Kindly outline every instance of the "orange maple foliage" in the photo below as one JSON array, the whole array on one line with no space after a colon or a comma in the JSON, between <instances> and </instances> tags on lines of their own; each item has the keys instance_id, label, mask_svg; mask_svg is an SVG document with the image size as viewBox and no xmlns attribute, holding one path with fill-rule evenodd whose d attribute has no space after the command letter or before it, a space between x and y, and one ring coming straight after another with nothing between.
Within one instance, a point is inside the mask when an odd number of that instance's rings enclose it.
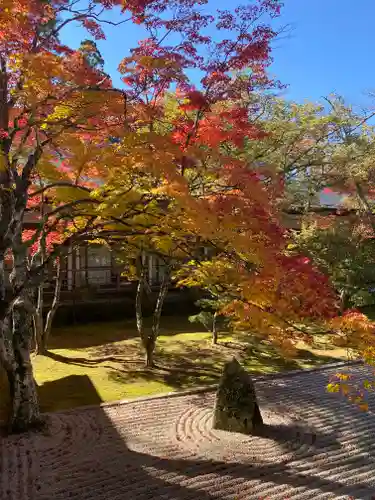
<instances>
[{"instance_id":1,"label":"orange maple foliage","mask_svg":"<svg viewBox=\"0 0 375 500\"><path fill-rule=\"evenodd\" d=\"M270 43L277 33L266 23L258 22L262 17L271 18L279 15L280 3L276 0L259 0L236 9L206 13L199 9L206 0L99 0L78 11L75 0L51 0L47 2L32 0L4 1L0 13L0 141L0 187L3 219L0 224L0 256L10 249L18 262L13 285L14 299L28 300L26 282L30 273L25 264L22 242L22 220L27 207L47 197L53 206L32 238L40 242L38 231L52 239L58 222L73 221L70 243L96 239L114 242L134 237L149 237L162 232L211 245L217 256L209 263L189 263L189 277L180 280L182 284L221 287L230 299L224 312L233 315L241 324L255 326L291 350L285 323L303 318L328 318L336 312L335 298L326 278L305 258L287 253L288 238L279 221L274 194L282 185L266 186L256 165L248 165L243 154L246 142L262 140L266 135L260 126L251 122L242 97L254 89L273 86L266 73L270 60ZM143 24L149 34L118 66L125 88L114 88L111 79L101 68L90 64L85 51L74 50L59 43L59 33L67 23L77 21L97 40L104 39L105 12L115 6L123 7L120 19ZM18 426L37 420L38 410L31 405L34 397L30 394L14 406L14 421ZM11 373L17 357L11 348L2 361ZM10 309L1 292L0 298L1 322ZM188 75L192 69L202 75L199 85L193 86ZM206 37L205 28L212 23L217 29L218 38ZM165 216L154 207L161 201L166 202ZM32 379L28 359L23 359L27 375ZM26 326L19 335L28 343ZM24 324L28 316L20 309Z\"/></svg>"}]
</instances>

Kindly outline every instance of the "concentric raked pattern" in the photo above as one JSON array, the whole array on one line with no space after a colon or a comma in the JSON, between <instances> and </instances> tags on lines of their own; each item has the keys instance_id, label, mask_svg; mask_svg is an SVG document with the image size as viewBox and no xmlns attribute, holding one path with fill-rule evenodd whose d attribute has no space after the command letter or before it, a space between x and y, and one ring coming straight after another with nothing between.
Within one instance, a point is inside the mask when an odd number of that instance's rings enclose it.
<instances>
[{"instance_id":1,"label":"concentric raked pattern","mask_svg":"<svg viewBox=\"0 0 375 500\"><path fill-rule=\"evenodd\" d=\"M375 496L375 419L372 412L362 413L338 397L325 392L326 379L336 371L331 369L290 376L263 379L255 383L266 428L262 435L248 437L212 429L213 392L148 400L54 414L50 416L48 430L43 434L37 433L0 439L0 500L42 500L83 499L108 500L195 499L199 500L224 499L242 500L249 499L370 499ZM365 368L357 366L350 369L358 376L365 376ZM375 409L375 398L369 402Z\"/></svg>"}]
</instances>

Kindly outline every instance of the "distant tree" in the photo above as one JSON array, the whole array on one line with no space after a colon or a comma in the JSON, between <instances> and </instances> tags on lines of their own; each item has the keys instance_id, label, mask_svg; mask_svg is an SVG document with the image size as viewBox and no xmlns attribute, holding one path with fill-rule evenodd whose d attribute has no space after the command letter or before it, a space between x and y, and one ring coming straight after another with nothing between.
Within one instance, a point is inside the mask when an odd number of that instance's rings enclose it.
<instances>
[{"instance_id":1,"label":"distant tree","mask_svg":"<svg viewBox=\"0 0 375 500\"><path fill-rule=\"evenodd\" d=\"M199 323L203 325L212 335L212 344L216 345L218 342L218 312L219 308L217 302L213 300L207 299L202 299L195 303L203 309L197 314L189 316L188 320L192 323Z\"/></svg>"},{"instance_id":2,"label":"distant tree","mask_svg":"<svg viewBox=\"0 0 375 500\"><path fill-rule=\"evenodd\" d=\"M56 256L50 260L50 265L43 268L44 263L49 258L49 254L53 249L54 244L60 245L64 239L63 227L60 231L56 231L41 235L30 248L29 261L28 267L31 271L36 267L40 267L42 270L36 289L36 298L30 302L29 306L32 311L36 354L46 354L48 342L52 328L53 320L59 306L61 289L63 276L61 268L61 261L65 256L62 251ZM45 287L47 280L51 278L54 280L53 297L46 317L44 320L45 304ZM24 230L23 237L26 242L32 240L35 234L34 230Z\"/></svg>"},{"instance_id":3,"label":"distant tree","mask_svg":"<svg viewBox=\"0 0 375 500\"><path fill-rule=\"evenodd\" d=\"M358 220L354 224L346 221L342 221L343 217L334 216L327 220L323 217L316 216L314 221L309 224L304 224L300 232L295 234L295 242L301 252L310 257L330 278L340 297L340 309L342 313L351 307L366 305L364 301L367 295L367 300L371 300L371 290L375 288L375 241L363 232Z\"/></svg>"}]
</instances>

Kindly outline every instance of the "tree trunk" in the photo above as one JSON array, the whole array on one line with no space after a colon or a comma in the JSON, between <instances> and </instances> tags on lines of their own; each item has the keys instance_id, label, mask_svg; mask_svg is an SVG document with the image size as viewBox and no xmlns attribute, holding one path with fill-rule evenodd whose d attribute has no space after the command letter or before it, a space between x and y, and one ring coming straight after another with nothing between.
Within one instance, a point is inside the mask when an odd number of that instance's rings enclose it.
<instances>
[{"instance_id":1,"label":"tree trunk","mask_svg":"<svg viewBox=\"0 0 375 500\"><path fill-rule=\"evenodd\" d=\"M6 299L5 298L5 256L4 252L0 252L0 300Z\"/></svg>"},{"instance_id":2,"label":"tree trunk","mask_svg":"<svg viewBox=\"0 0 375 500\"><path fill-rule=\"evenodd\" d=\"M34 315L33 320L34 333L35 347L35 353L36 355L41 354L43 354L44 350L43 339L44 328L43 319L43 315L42 311L38 308L37 308Z\"/></svg>"},{"instance_id":3,"label":"tree trunk","mask_svg":"<svg viewBox=\"0 0 375 500\"><path fill-rule=\"evenodd\" d=\"M44 295L43 285L44 281L38 286L37 293L37 304L34 316L33 317L34 334L35 344L35 354L43 354L43 333L44 329L43 312L43 298L44 300L43 293Z\"/></svg>"},{"instance_id":4,"label":"tree trunk","mask_svg":"<svg viewBox=\"0 0 375 500\"><path fill-rule=\"evenodd\" d=\"M35 316L35 308L32 302L30 288L25 285L27 277L28 265L27 249L22 242L22 224L20 223L12 243L13 257L13 267L10 277L10 282L14 290L22 289L14 303L10 314L12 320L9 324L7 340L8 354L9 361L6 366L12 403L10 425L11 431L23 431L40 424L41 420L35 382L30 358L31 344L33 333L32 321Z\"/></svg>"},{"instance_id":5,"label":"tree trunk","mask_svg":"<svg viewBox=\"0 0 375 500\"><path fill-rule=\"evenodd\" d=\"M170 281L170 269L168 268L165 273L162 283L160 287L158 296L153 315L153 320L152 331L154 339L158 338L160 326L160 321L162 310L164 304L165 298L167 294Z\"/></svg>"},{"instance_id":6,"label":"tree trunk","mask_svg":"<svg viewBox=\"0 0 375 500\"><path fill-rule=\"evenodd\" d=\"M5 252L0 250L0 336L1 332L2 325L6 317L9 304L6 297L6 285L5 262Z\"/></svg>"},{"instance_id":7,"label":"tree trunk","mask_svg":"<svg viewBox=\"0 0 375 500\"><path fill-rule=\"evenodd\" d=\"M145 366L148 368L152 368L154 365L154 354L156 343L156 339L154 339L152 335L148 335L144 342L144 345L146 353L145 362Z\"/></svg>"},{"instance_id":8,"label":"tree trunk","mask_svg":"<svg viewBox=\"0 0 375 500\"><path fill-rule=\"evenodd\" d=\"M143 321L142 302L143 290L144 288L143 283L143 279L140 279L138 283L136 294L136 320L137 330L141 339L143 338Z\"/></svg>"},{"instance_id":9,"label":"tree trunk","mask_svg":"<svg viewBox=\"0 0 375 500\"><path fill-rule=\"evenodd\" d=\"M137 330L141 340L145 353L145 363L146 367L150 368L154 366L154 353L156 345L156 341L159 334L161 313L165 298L167 293L170 280L171 267L167 268L161 285L152 318L152 327L150 332L145 331L143 320L142 301L146 285L146 277L145 256L144 255L138 260L139 270L139 279L136 294L136 316Z\"/></svg>"},{"instance_id":10,"label":"tree trunk","mask_svg":"<svg viewBox=\"0 0 375 500\"><path fill-rule=\"evenodd\" d=\"M145 275L144 271L143 266L140 274L136 292L136 302L135 306L136 312L136 320L137 330L141 340L144 344L144 326L143 322L142 299L143 301Z\"/></svg>"},{"instance_id":11,"label":"tree trunk","mask_svg":"<svg viewBox=\"0 0 375 500\"><path fill-rule=\"evenodd\" d=\"M168 267L165 272L162 283L160 287L158 296L153 315L153 320L151 332L147 339L146 352L146 366L151 367L154 365L153 360L153 356L155 349L156 345L156 341L159 335L160 327L160 321L162 310L164 304L165 298L167 294L170 281L171 268Z\"/></svg>"},{"instance_id":12,"label":"tree trunk","mask_svg":"<svg viewBox=\"0 0 375 500\"><path fill-rule=\"evenodd\" d=\"M38 398L37 399L36 385L33 377L31 368L26 368L22 363L13 371L7 371L8 380L11 399L11 413L9 427L10 432L23 432L34 427L38 427L42 424L42 420L40 416Z\"/></svg>"},{"instance_id":13,"label":"tree trunk","mask_svg":"<svg viewBox=\"0 0 375 500\"><path fill-rule=\"evenodd\" d=\"M4 252L0 252L0 338L1 338L3 326L3 323L6 316L7 305L6 300L6 294L5 271L5 257Z\"/></svg>"},{"instance_id":14,"label":"tree trunk","mask_svg":"<svg viewBox=\"0 0 375 500\"><path fill-rule=\"evenodd\" d=\"M54 295L52 304L47 316L44 328L42 342L43 352L47 352L48 342L52 327L53 320L57 310L59 306L62 282L61 263L59 258L56 264L56 277Z\"/></svg>"},{"instance_id":15,"label":"tree trunk","mask_svg":"<svg viewBox=\"0 0 375 500\"><path fill-rule=\"evenodd\" d=\"M217 317L218 315L216 311L213 316L212 329L212 344L216 345L218 343L218 339L217 322Z\"/></svg>"},{"instance_id":16,"label":"tree trunk","mask_svg":"<svg viewBox=\"0 0 375 500\"><path fill-rule=\"evenodd\" d=\"M349 294L344 290L343 289L340 293L340 314L343 315L343 314L348 307L349 301Z\"/></svg>"},{"instance_id":17,"label":"tree trunk","mask_svg":"<svg viewBox=\"0 0 375 500\"><path fill-rule=\"evenodd\" d=\"M146 282L146 275L145 258L144 254L138 259L139 273L139 279L137 287L136 296L136 318L137 330L143 347L145 351L145 363L146 367L151 367L153 364L153 355L154 347L152 344L152 340L145 330L144 326L142 304L145 290Z\"/></svg>"},{"instance_id":18,"label":"tree trunk","mask_svg":"<svg viewBox=\"0 0 375 500\"><path fill-rule=\"evenodd\" d=\"M36 309L33 320L34 325L35 347L35 353L40 354L44 353L45 348L43 340L44 330L43 310L44 306L44 279L43 279L39 285L37 289L37 302ZM45 260L46 254L46 241L44 235L40 239L38 246L38 250L34 258L36 260L36 264L43 264ZM40 216L42 220L44 216L44 197L42 194L42 199L40 207Z\"/></svg>"},{"instance_id":19,"label":"tree trunk","mask_svg":"<svg viewBox=\"0 0 375 500\"><path fill-rule=\"evenodd\" d=\"M30 351L32 335L32 317L21 299L17 299L12 311L13 323L13 329L12 333L13 341L13 363L7 367L7 373L12 404L11 408L10 427L11 431L16 432L22 432L33 426L40 425L41 420L35 381L33 375L32 367L30 359Z\"/></svg>"}]
</instances>

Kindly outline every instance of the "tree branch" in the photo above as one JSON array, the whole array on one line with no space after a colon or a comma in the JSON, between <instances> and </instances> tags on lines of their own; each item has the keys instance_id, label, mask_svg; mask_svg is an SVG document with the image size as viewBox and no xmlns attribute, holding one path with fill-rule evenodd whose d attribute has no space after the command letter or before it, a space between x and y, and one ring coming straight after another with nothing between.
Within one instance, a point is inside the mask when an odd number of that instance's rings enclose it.
<instances>
[{"instance_id":1,"label":"tree branch","mask_svg":"<svg viewBox=\"0 0 375 500\"><path fill-rule=\"evenodd\" d=\"M29 198L42 194L46 191L53 188L58 187L69 187L82 190L87 192L90 193L91 189L81 185L73 184L67 181L58 181L53 183L52 183L45 186L29 194Z\"/></svg>"}]
</instances>

